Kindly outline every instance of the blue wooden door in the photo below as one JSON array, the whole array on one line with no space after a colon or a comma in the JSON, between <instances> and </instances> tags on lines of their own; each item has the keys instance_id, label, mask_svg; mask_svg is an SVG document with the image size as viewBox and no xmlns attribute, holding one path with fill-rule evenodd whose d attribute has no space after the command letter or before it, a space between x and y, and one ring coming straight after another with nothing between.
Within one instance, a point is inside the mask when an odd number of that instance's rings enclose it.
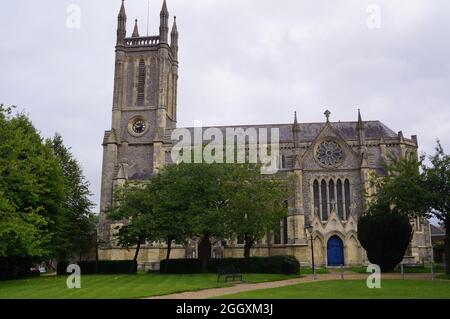
<instances>
[{"instance_id":1,"label":"blue wooden door","mask_svg":"<svg viewBox=\"0 0 450 319\"><path fill-rule=\"evenodd\" d=\"M329 239L327 246L327 250L328 264L330 266L337 266L344 265L344 260L343 243L341 239L337 236L334 236Z\"/></svg>"}]
</instances>

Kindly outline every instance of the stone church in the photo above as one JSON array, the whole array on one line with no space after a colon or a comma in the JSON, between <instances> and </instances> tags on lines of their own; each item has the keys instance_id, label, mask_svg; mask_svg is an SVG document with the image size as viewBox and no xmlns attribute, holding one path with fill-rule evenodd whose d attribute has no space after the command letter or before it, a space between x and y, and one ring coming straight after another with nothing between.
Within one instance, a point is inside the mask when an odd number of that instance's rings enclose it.
<instances>
[{"instance_id":1,"label":"stone church","mask_svg":"<svg viewBox=\"0 0 450 319\"><path fill-rule=\"evenodd\" d=\"M323 123L299 123L296 114L293 123L240 127L244 129L253 128L278 128L280 153L278 162L279 176L293 176L295 180L294 198L288 201L288 217L280 222L280 232L269 234L252 249L252 256L262 256L286 254L295 255L302 264L312 264L312 246L316 265L330 266L367 264L367 257L357 238L357 222L364 209L366 192L370 194L369 177L372 173L385 175L382 164L391 154L399 157L411 154L417 155L418 143L417 136L405 137L401 131L396 133L379 121L364 121L360 113L355 114L356 121L332 122L330 111L326 111ZM114 86L111 129L105 132L103 143L103 160L99 235L104 243L99 252L100 259L132 259L134 252L117 247L114 243L114 232L116 227L107 220L104 212L113 202L112 196L114 189L123 185L127 181L144 181L172 162L170 152L175 144L170 135L177 126L178 39L179 35L175 18L169 32L169 14L165 0L160 15L159 36L140 36L136 19L132 35L127 37L126 26L127 18L123 1L118 18ZM431 247L429 224L426 220L412 220L415 235L405 258L412 262L430 261ZM147 243L140 252L139 263L149 269L165 257L165 243ZM217 240L213 247L212 256L217 257L243 257L243 243L238 240ZM185 245L175 245L172 254L173 258L196 258L198 242L193 238Z\"/></svg>"}]
</instances>

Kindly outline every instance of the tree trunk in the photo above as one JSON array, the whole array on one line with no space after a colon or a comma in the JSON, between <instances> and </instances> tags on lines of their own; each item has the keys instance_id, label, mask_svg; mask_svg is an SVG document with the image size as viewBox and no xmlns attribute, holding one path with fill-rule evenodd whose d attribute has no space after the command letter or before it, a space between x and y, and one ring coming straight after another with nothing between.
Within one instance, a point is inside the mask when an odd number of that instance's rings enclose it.
<instances>
[{"instance_id":1,"label":"tree trunk","mask_svg":"<svg viewBox=\"0 0 450 319\"><path fill-rule=\"evenodd\" d=\"M445 250L444 248L445 254L445 258L446 274L449 275L450 275L450 219L447 215L447 217L445 221L446 236L445 237Z\"/></svg>"},{"instance_id":2,"label":"tree trunk","mask_svg":"<svg viewBox=\"0 0 450 319\"><path fill-rule=\"evenodd\" d=\"M202 272L206 273L207 271L208 262L211 257L211 244L210 240L209 235L204 235L201 240L200 244L199 245L199 258L201 262Z\"/></svg>"},{"instance_id":3,"label":"tree trunk","mask_svg":"<svg viewBox=\"0 0 450 319\"><path fill-rule=\"evenodd\" d=\"M172 245L173 237L168 237L167 240L167 250L166 255L165 272L168 273L169 262L168 261L170 258L171 249Z\"/></svg>"},{"instance_id":4,"label":"tree trunk","mask_svg":"<svg viewBox=\"0 0 450 319\"><path fill-rule=\"evenodd\" d=\"M139 253L141 246L142 239L140 238L139 237L136 249L135 254L133 261L135 261L136 262L138 258Z\"/></svg>"},{"instance_id":5,"label":"tree trunk","mask_svg":"<svg viewBox=\"0 0 450 319\"><path fill-rule=\"evenodd\" d=\"M255 241L247 237L245 238L244 251L244 258L250 258L251 249L253 246L254 242Z\"/></svg>"},{"instance_id":6,"label":"tree trunk","mask_svg":"<svg viewBox=\"0 0 450 319\"><path fill-rule=\"evenodd\" d=\"M169 260L170 258L171 249L172 245L173 237L168 237L167 240L167 245L166 260Z\"/></svg>"}]
</instances>

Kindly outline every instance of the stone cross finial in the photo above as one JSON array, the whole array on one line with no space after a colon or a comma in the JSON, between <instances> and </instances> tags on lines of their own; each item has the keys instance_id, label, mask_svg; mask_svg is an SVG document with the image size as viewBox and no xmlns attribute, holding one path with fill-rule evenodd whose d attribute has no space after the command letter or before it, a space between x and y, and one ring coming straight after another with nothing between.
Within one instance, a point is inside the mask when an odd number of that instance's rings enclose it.
<instances>
[{"instance_id":1,"label":"stone cross finial","mask_svg":"<svg viewBox=\"0 0 450 319\"><path fill-rule=\"evenodd\" d=\"M328 122L329 124L329 120L331 113L329 110L326 110L324 114L326 117L327 124Z\"/></svg>"}]
</instances>

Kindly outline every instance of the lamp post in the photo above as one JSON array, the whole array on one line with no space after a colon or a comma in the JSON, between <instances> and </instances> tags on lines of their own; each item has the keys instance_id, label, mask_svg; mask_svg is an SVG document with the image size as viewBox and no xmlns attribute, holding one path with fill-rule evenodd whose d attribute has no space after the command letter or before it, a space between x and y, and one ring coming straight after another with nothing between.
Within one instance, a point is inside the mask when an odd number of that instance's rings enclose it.
<instances>
[{"instance_id":1,"label":"lamp post","mask_svg":"<svg viewBox=\"0 0 450 319\"><path fill-rule=\"evenodd\" d=\"M315 279L316 281L316 274L314 256L314 249L313 236L312 231L313 233L313 226L310 224L306 224L305 227L305 229L310 236L311 246L312 267L314 281Z\"/></svg>"}]
</instances>

